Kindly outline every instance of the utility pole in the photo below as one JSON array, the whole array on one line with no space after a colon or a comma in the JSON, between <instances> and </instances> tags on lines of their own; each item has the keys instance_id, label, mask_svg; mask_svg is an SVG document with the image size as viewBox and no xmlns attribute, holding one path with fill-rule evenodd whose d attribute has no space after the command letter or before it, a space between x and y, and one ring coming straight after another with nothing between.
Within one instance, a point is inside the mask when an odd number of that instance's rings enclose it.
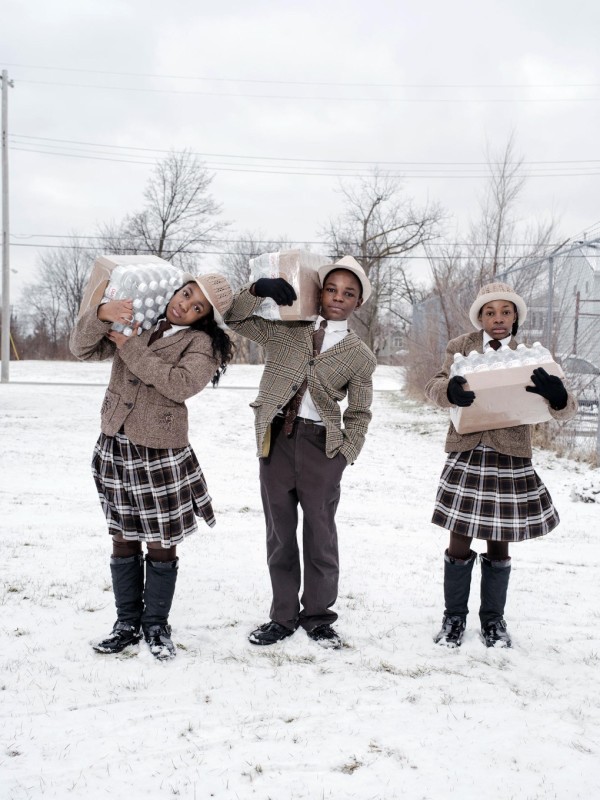
<instances>
[{"instance_id":1,"label":"utility pole","mask_svg":"<svg viewBox=\"0 0 600 800\"><path fill-rule=\"evenodd\" d=\"M9 216L8 199L9 195L8 184L8 88L14 86L13 82L9 80L7 71L3 70L1 75L2 93L2 113L1 117L2 129L2 317L1 340L1 382L9 382L10 342L10 294L9 277L10 273L9 256Z\"/></svg>"},{"instance_id":2,"label":"utility pole","mask_svg":"<svg viewBox=\"0 0 600 800\"><path fill-rule=\"evenodd\" d=\"M554 257L552 254L547 261L549 261L548 272L548 286L547 309L547 349L554 355L553 342L553 331L554 323L553 319L554 283Z\"/></svg>"},{"instance_id":3,"label":"utility pole","mask_svg":"<svg viewBox=\"0 0 600 800\"><path fill-rule=\"evenodd\" d=\"M577 289L576 294L575 310L574 325L573 348L573 354L576 355L577 353L577 348L578 330L580 310L580 291Z\"/></svg>"}]
</instances>

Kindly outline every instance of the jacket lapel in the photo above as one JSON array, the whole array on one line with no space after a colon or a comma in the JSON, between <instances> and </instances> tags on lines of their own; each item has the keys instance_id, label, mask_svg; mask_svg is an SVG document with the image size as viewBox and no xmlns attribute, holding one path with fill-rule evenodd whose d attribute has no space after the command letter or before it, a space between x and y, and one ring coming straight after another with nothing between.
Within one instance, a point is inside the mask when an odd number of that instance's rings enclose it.
<instances>
[{"instance_id":1,"label":"jacket lapel","mask_svg":"<svg viewBox=\"0 0 600 800\"><path fill-rule=\"evenodd\" d=\"M184 330L179 331L167 337L163 336L151 344L150 347L153 350L159 350L165 347L178 342L183 339L189 329L188 327Z\"/></svg>"}]
</instances>

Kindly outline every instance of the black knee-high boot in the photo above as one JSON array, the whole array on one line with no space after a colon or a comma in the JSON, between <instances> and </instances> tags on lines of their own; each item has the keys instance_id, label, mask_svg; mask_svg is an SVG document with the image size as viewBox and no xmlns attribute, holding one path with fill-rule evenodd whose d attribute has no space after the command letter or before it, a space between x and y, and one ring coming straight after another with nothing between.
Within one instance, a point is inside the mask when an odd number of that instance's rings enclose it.
<instances>
[{"instance_id":1,"label":"black knee-high boot","mask_svg":"<svg viewBox=\"0 0 600 800\"><path fill-rule=\"evenodd\" d=\"M141 639L140 628L143 606L144 570L143 557L139 554L124 558L111 557L110 566L114 596L117 613L117 620L109 637L94 646L95 651L102 653L118 653L128 646L136 643Z\"/></svg>"},{"instance_id":2,"label":"black knee-high boot","mask_svg":"<svg viewBox=\"0 0 600 800\"><path fill-rule=\"evenodd\" d=\"M154 561L146 557L146 579L144 593L144 609L141 622L145 640L150 646L151 651L154 656L161 660L172 658L176 653L171 637L171 628L168 622L168 618L174 595L177 577L179 558L166 562Z\"/></svg>"},{"instance_id":3,"label":"black knee-high boot","mask_svg":"<svg viewBox=\"0 0 600 800\"><path fill-rule=\"evenodd\" d=\"M504 613L511 568L511 558L495 562L484 556L481 556L481 604L479 613L483 640L488 647L511 647L511 639L504 618Z\"/></svg>"},{"instance_id":4,"label":"black knee-high boot","mask_svg":"<svg viewBox=\"0 0 600 800\"><path fill-rule=\"evenodd\" d=\"M434 638L435 643L451 647L458 647L461 643L466 625L472 570L477 556L475 552L471 551L468 559L457 559L450 556L446 550L444 557L444 588L445 610L441 629Z\"/></svg>"}]
</instances>

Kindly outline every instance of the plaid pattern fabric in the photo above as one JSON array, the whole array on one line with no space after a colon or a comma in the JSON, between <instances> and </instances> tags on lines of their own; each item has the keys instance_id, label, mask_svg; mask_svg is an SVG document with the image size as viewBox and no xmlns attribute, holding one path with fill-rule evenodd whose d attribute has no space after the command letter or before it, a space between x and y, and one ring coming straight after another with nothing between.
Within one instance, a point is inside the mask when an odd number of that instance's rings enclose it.
<instances>
[{"instance_id":1,"label":"plaid pattern fabric","mask_svg":"<svg viewBox=\"0 0 600 800\"><path fill-rule=\"evenodd\" d=\"M371 417L372 377L376 364L375 356L352 330L341 341L317 356L313 355L314 322L277 322L252 315L263 299L255 298L246 287L236 295L232 306L224 318L229 327L263 346L265 353L265 365L257 398L251 405L255 412L255 426L258 456L263 455L263 445L273 419L299 389L305 379L312 399L321 416L326 432L326 455L331 458L341 451L348 463L353 463L362 449ZM348 404L342 420L339 403L346 397Z\"/></svg>"},{"instance_id":2,"label":"plaid pattern fabric","mask_svg":"<svg viewBox=\"0 0 600 800\"><path fill-rule=\"evenodd\" d=\"M95 446L92 462L92 471L103 510L106 517L110 534L122 534L126 539L161 543L164 548L176 545L197 529L196 516L202 516L210 527L216 524L203 473L191 446L177 449L157 449L136 445L120 432L111 437L101 434Z\"/></svg>"},{"instance_id":3,"label":"plaid pattern fabric","mask_svg":"<svg viewBox=\"0 0 600 800\"><path fill-rule=\"evenodd\" d=\"M516 542L544 535L556 527L560 520L549 493L534 469L530 459L505 455L485 445L480 445L470 451L450 453L443 469L438 488L432 522L457 534L485 540Z\"/></svg>"}]
</instances>

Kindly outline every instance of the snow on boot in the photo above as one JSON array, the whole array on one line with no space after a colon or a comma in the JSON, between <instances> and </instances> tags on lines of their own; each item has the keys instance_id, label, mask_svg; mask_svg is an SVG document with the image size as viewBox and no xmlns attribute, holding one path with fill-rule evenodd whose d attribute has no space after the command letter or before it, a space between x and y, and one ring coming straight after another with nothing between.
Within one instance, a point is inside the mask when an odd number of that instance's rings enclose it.
<instances>
[{"instance_id":1,"label":"snow on boot","mask_svg":"<svg viewBox=\"0 0 600 800\"><path fill-rule=\"evenodd\" d=\"M466 619L468 612L468 603L473 565L477 557L475 552L471 551L468 559L458 559L450 556L447 549L444 555L444 591L445 609L441 629L434 638L434 643L452 648L460 646L466 625Z\"/></svg>"},{"instance_id":2,"label":"snow on boot","mask_svg":"<svg viewBox=\"0 0 600 800\"><path fill-rule=\"evenodd\" d=\"M512 642L508 632L506 623L504 619L498 619L487 622L482 628L481 635L486 647L511 648Z\"/></svg>"},{"instance_id":3,"label":"snow on boot","mask_svg":"<svg viewBox=\"0 0 600 800\"><path fill-rule=\"evenodd\" d=\"M141 636L139 625L135 626L124 622L117 621L114 626L111 634L104 640L93 646L93 648L96 652L106 654L115 654L120 652L130 645L140 642Z\"/></svg>"},{"instance_id":4,"label":"snow on boot","mask_svg":"<svg viewBox=\"0 0 600 800\"><path fill-rule=\"evenodd\" d=\"M144 564L142 555L135 555L130 557L120 558L112 556L110 560L110 567L117 614L117 620L110 635L93 647L96 652L103 653L118 653L130 645L135 644L141 639L140 627L143 605L142 599L144 584Z\"/></svg>"},{"instance_id":5,"label":"snow on boot","mask_svg":"<svg viewBox=\"0 0 600 800\"><path fill-rule=\"evenodd\" d=\"M153 655L161 660L172 658L177 654L171 638L171 628L168 624L168 619L174 595L178 569L178 559L166 562L154 561L147 555L146 562L146 579L144 593L144 610L142 616L142 627L145 639L148 644Z\"/></svg>"},{"instance_id":6,"label":"snow on boot","mask_svg":"<svg viewBox=\"0 0 600 800\"><path fill-rule=\"evenodd\" d=\"M152 655L159 660L168 660L176 656L176 650L171 638L171 627L167 624L163 625L153 625L145 628L144 633L145 640L148 644Z\"/></svg>"},{"instance_id":7,"label":"snow on boot","mask_svg":"<svg viewBox=\"0 0 600 800\"><path fill-rule=\"evenodd\" d=\"M434 638L434 643L451 648L458 647L461 645L466 625L466 621L464 617L460 616L454 616L450 617L444 616L441 629Z\"/></svg>"},{"instance_id":8,"label":"snow on boot","mask_svg":"<svg viewBox=\"0 0 600 800\"><path fill-rule=\"evenodd\" d=\"M481 625L481 636L487 647L511 647L511 641L504 618L504 613L511 568L511 559L493 561L485 556L481 556L481 605L479 614Z\"/></svg>"}]
</instances>

